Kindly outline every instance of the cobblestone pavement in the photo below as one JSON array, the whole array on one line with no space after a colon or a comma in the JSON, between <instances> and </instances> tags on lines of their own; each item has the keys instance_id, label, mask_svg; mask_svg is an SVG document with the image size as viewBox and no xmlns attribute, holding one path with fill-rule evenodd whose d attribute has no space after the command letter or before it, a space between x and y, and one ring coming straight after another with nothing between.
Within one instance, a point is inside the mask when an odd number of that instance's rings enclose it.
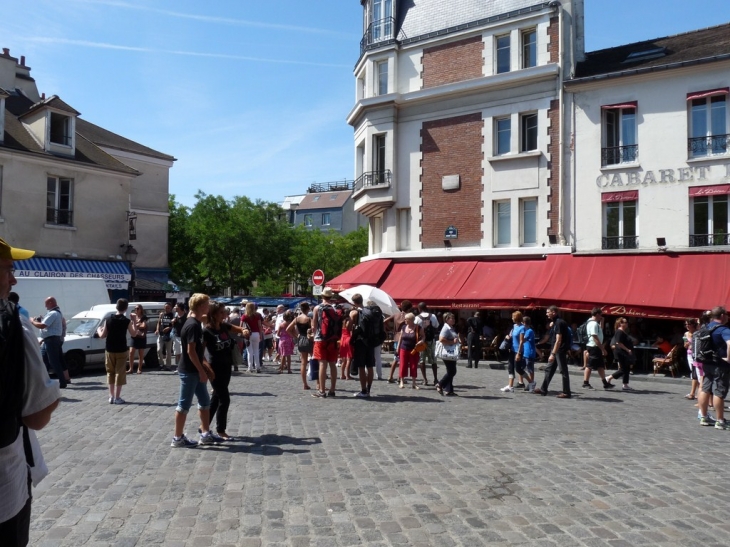
<instances>
[{"instance_id":1,"label":"cobblestone pavement","mask_svg":"<svg viewBox=\"0 0 730 547\"><path fill-rule=\"evenodd\" d=\"M730 432L698 426L694 404L684 399L689 380L661 381L634 376L635 392L583 391L578 376L571 378L577 396L569 401L523 393L502 394L507 372L487 368L467 369L460 364L455 383L459 397L443 398L431 388L401 389L384 381L376 382L369 401L351 397L360 387L356 381L338 381L337 398L315 399L302 389L298 374L243 374L233 377L229 432L239 440L222 446L187 449L169 447L179 379L170 373L153 372L132 376L122 395L130 404L109 406L102 373L89 373L69 386L50 426L39 435L51 473L35 492L31 536L33 545L202 546L492 545L627 546L644 545L713 547L728 544L730 498L726 473ZM192 413L186 431L192 437L197 425Z\"/></svg>"}]
</instances>

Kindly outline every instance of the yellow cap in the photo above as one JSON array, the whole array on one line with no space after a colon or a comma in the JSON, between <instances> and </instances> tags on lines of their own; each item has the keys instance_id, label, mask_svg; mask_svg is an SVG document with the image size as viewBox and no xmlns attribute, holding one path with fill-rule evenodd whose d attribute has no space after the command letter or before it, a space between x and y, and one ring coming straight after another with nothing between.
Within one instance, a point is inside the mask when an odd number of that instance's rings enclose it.
<instances>
[{"instance_id":1,"label":"yellow cap","mask_svg":"<svg viewBox=\"0 0 730 547\"><path fill-rule=\"evenodd\" d=\"M35 251L16 248L12 247L2 239L0 237L0 259L24 260L32 257L35 253Z\"/></svg>"}]
</instances>

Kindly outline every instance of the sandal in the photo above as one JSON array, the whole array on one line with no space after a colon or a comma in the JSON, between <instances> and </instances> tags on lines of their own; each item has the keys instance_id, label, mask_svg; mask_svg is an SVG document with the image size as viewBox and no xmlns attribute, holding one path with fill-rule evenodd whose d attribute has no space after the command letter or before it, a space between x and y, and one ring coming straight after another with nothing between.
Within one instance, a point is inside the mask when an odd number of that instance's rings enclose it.
<instances>
[{"instance_id":1,"label":"sandal","mask_svg":"<svg viewBox=\"0 0 730 547\"><path fill-rule=\"evenodd\" d=\"M686 399L691 400L695 400L696 398L697 397L690 395L692 394L688 394L683 397Z\"/></svg>"}]
</instances>

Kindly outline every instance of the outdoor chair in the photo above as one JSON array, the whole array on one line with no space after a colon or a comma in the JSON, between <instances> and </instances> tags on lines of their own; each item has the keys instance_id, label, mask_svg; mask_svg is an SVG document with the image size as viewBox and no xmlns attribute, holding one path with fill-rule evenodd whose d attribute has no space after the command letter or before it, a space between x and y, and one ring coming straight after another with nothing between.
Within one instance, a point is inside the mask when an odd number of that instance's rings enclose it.
<instances>
[{"instance_id":1,"label":"outdoor chair","mask_svg":"<svg viewBox=\"0 0 730 547\"><path fill-rule=\"evenodd\" d=\"M501 353L499 349L501 338L498 334L493 339L490 344L483 347L483 351L484 359L486 360L493 356L498 362L502 362Z\"/></svg>"},{"instance_id":2,"label":"outdoor chair","mask_svg":"<svg viewBox=\"0 0 730 547\"><path fill-rule=\"evenodd\" d=\"M654 376L665 368L668 368L673 378L674 378L679 368L679 354L678 349L681 347L678 345L673 347L671 351L667 355L653 358Z\"/></svg>"}]
</instances>

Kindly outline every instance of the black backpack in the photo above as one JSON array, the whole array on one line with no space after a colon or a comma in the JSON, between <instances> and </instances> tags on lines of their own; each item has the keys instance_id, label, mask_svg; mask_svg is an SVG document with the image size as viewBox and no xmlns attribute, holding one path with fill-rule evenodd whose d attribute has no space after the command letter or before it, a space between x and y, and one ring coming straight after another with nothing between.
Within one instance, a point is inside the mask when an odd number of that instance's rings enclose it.
<instances>
[{"instance_id":1,"label":"black backpack","mask_svg":"<svg viewBox=\"0 0 730 547\"><path fill-rule=\"evenodd\" d=\"M723 325L717 324L711 327L707 324L700 327L692 336L693 344L693 356L694 360L704 363L712 363L716 357L716 349L712 338L712 334L716 329Z\"/></svg>"},{"instance_id":2,"label":"black backpack","mask_svg":"<svg viewBox=\"0 0 730 547\"><path fill-rule=\"evenodd\" d=\"M383 323L384 319L382 311L376 304L371 306L367 306L361 309L358 314L358 333L362 340L364 340L367 346L373 348L381 345L385 340L386 336Z\"/></svg>"},{"instance_id":3,"label":"black backpack","mask_svg":"<svg viewBox=\"0 0 730 547\"><path fill-rule=\"evenodd\" d=\"M432 342L436 337L436 332L431 321L432 316L429 312L428 317L424 317L423 315L418 315L421 319L421 325L424 331L425 341L428 342Z\"/></svg>"},{"instance_id":4,"label":"black backpack","mask_svg":"<svg viewBox=\"0 0 730 547\"><path fill-rule=\"evenodd\" d=\"M322 304L319 308L319 328L321 341L335 341L341 338L343 318L342 311L329 304Z\"/></svg>"},{"instance_id":5,"label":"black backpack","mask_svg":"<svg viewBox=\"0 0 730 547\"><path fill-rule=\"evenodd\" d=\"M17 438L22 425L22 416L23 398L25 387L24 336L17 306L7 301L0 301L0 449L12 444Z\"/></svg>"},{"instance_id":6,"label":"black backpack","mask_svg":"<svg viewBox=\"0 0 730 547\"><path fill-rule=\"evenodd\" d=\"M586 345L588 343L589 339L587 332L587 323L593 319L589 319L587 320L579 326L577 328L576 335L577 333L578 343L582 345ZM572 339L570 342L572 343Z\"/></svg>"}]
</instances>

